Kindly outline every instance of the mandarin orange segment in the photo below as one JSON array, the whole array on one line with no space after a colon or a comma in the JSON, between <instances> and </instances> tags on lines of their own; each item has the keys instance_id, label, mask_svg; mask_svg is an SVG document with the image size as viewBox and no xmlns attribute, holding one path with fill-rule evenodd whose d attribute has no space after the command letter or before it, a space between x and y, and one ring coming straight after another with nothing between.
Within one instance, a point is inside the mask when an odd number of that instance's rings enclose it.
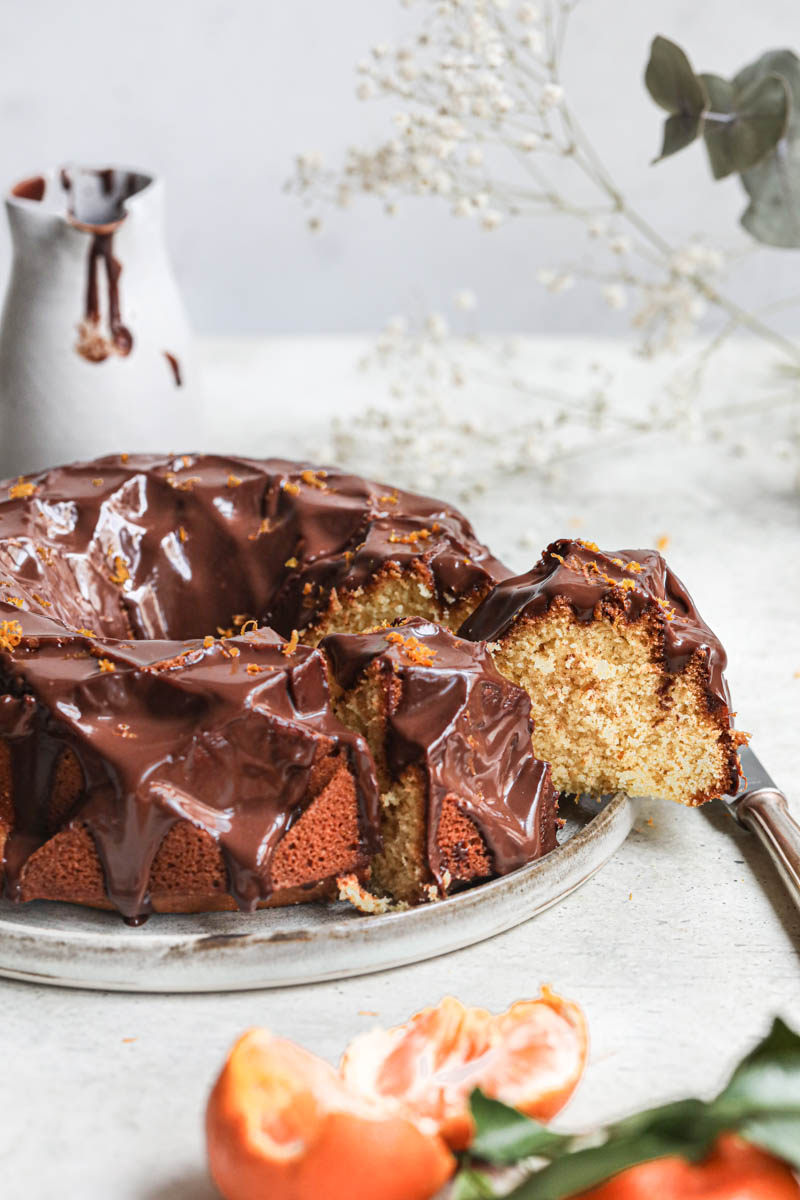
<instances>
[{"instance_id":1,"label":"mandarin orange segment","mask_svg":"<svg viewBox=\"0 0 800 1200\"><path fill-rule=\"evenodd\" d=\"M339 1068L343 1079L353 1090L382 1104L393 1099L401 1110L417 1118L430 1118L453 1150L468 1147L474 1131L469 1109L469 1095L475 1087L533 1117L546 1121L562 1108L572 1094L585 1068L588 1043L586 1024L580 1009L545 988L536 1000L519 1002L497 1017L482 1009L466 1007L451 996L417 1014L402 1026L360 1035L346 1050Z\"/></svg>"},{"instance_id":2,"label":"mandarin orange segment","mask_svg":"<svg viewBox=\"0 0 800 1200\"><path fill-rule=\"evenodd\" d=\"M304 1049L261 1030L250 1030L236 1043L212 1092L205 1117L210 1173L225 1200L375 1200L430 1200L453 1173L456 1162L430 1122L416 1122L393 1105L370 1102L351 1092L332 1067Z\"/></svg>"},{"instance_id":3,"label":"mandarin orange segment","mask_svg":"<svg viewBox=\"0 0 800 1200\"><path fill-rule=\"evenodd\" d=\"M583 1193L574 1200L651 1200L655 1197L662 1197L666 1200L799 1200L800 1187L791 1169L766 1152L746 1143L734 1135L724 1135L719 1138L707 1160L698 1164L691 1164L682 1158L670 1157L642 1164L624 1171L598 1187Z\"/></svg>"}]
</instances>

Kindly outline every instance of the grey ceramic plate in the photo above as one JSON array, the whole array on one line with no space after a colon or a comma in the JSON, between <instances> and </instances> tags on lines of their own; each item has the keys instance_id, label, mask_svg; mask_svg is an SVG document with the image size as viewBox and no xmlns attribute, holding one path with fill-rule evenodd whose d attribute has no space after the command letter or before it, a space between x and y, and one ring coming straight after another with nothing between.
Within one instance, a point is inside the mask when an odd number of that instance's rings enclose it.
<instances>
[{"instance_id":1,"label":"grey ceramic plate","mask_svg":"<svg viewBox=\"0 0 800 1200\"><path fill-rule=\"evenodd\" d=\"M146 992L202 992L285 986L364 974L430 958L484 940L523 922L562 899L591 877L619 848L633 825L634 802L620 794L598 807L592 816L570 818L556 851L522 869L439 902L380 916L362 916L344 904L263 910L250 916L235 913L153 916L141 927L129 928L114 914L41 901L21 907L0 902L0 976L59 986Z\"/></svg>"}]
</instances>

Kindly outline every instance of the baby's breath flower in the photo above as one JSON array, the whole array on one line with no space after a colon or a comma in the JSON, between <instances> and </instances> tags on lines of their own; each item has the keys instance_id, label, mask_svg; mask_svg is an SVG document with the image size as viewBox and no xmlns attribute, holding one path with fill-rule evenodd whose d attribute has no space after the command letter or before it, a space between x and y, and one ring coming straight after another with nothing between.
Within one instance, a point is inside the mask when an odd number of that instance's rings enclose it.
<instances>
[{"instance_id":1,"label":"baby's breath flower","mask_svg":"<svg viewBox=\"0 0 800 1200\"><path fill-rule=\"evenodd\" d=\"M602 290L602 294L609 307L616 310L620 310L626 307L627 303L627 295L625 290L621 285L615 284L606 285Z\"/></svg>"},{"instance_id":2,"label":"baby's breath flower","mask_svg":"<svg viewBox=\"0 0 800 1200\"><path fill-rule=\"evenodd\" d=\"M516 15L520 23L529 25L540 23L542 15L538 5L533 3L523 3L518 9Z\"/></svg>"},{"instance_id":3,"label":"baby's breath flower","mask_svg":"<svg viewBox=\"0 0 800 1200\"><path fill-rule=\"evenodd\" d=\"M556 107L562 103L564 96L564 90L562 86L553 82L549 82L544 85L541 92L541 106L547 109Z\"/></svg>"}]
</instances>

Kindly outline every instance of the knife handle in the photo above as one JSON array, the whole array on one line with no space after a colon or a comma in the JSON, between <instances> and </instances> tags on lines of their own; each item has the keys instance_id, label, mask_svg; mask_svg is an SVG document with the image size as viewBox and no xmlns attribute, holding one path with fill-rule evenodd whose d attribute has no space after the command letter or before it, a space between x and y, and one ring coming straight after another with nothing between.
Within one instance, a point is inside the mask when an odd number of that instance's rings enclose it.
<instances>
[{"instance_id":1,"label":"knife handle","mask_svg":"<svg viewBox=\"0 0 800 1200\"><path fill-rule=\"evenodd\" d=\"M743 796L737 804L737 814L739 821L756 835L769 853L797 907L800 908L800 826L789 813L786 797L776 789L763 788Z\"/></svg>"}]
</instances>

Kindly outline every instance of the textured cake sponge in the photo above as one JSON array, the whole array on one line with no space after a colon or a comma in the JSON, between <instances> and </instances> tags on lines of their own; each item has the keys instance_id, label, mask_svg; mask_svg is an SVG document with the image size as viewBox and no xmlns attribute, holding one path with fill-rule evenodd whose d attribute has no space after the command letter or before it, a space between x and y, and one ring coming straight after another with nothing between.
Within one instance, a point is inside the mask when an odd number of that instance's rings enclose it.
<instances>
[{"instance_id":1,"label":"textured cake sponge","mask_svg":"<svg viewBox=\"0 0 800 1200\"><path fill-rule=\"evenodd\" d=\"M531 744L530 704L524 692L497 674L484 645L465 642L435 624L414 617L387 628L358 635L331 635L319 646L331 663L333 709L341 721L366 739L374 756L381 797L382 852L372 861L375 887L410 902L450 890L455 885L512 871L555 847L556 797L547 765L534 756Z\"/></svg>"},{"instance_id":2,"label":"textured cake sponge","mask_svg":"<svg viewBox=\"0 0 800 1200\"><path fill-rule=\"evenodd\" d=\"M721 643L700 617L689 594L658 553L649 549L601 553L593 543L564 539L550 545L531 572L499 583L461 627L461 637L489 641L497 670L527 691L531 701L536 753L551 764L555 785L565 792L601 795L621 789L629 794L665 797L691 806L736 790L739 779L738 747L747 737L733 729L729 695L723 673L727 659Z\"/></svg>"}]
</instances>

